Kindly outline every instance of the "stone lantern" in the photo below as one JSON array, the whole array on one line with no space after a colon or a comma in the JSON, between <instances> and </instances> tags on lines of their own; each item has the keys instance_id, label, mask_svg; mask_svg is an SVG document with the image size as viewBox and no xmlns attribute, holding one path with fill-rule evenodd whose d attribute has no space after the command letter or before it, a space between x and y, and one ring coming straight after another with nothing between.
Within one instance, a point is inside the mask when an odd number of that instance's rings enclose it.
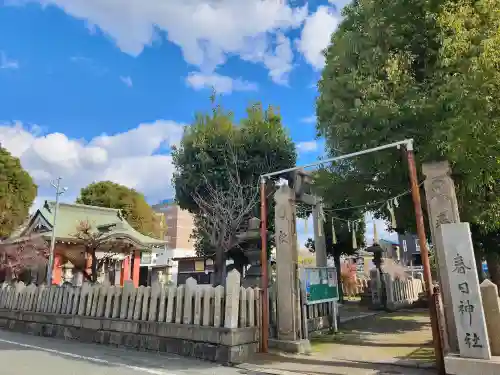
<instances>
[{"instance_id":1,"label":"stone lantern","mask_svg":"<svg viewBox=\"0 0 500 375\"><path fill-rule=\"evenodd\" d=\"M383 307L387 309L387 290L384 276L382 268L383 262L383 256L384 250L379 244L375 243L364 250L368 252L373 253L373 262L375 266L378 271L380 279L381 291L381 302Z\"/></svg>"},{"instance_id":2,"label":"stone lantern","mask_svg":"<svg viewBox=\"0 0 500 375\"><path fill-rule=\"evenodd\" d=\"M246 271L245 276L242 281L244 287L251 287L260 286L260 280L262 272L260 259L261 255L261 249L260 244L261 240L260 229L260 219L254 217L249 220L247 231L237 235L240 244L245 244L244 254L248 259L250 266L248 270Z\"/></svg>"}]
</instances>

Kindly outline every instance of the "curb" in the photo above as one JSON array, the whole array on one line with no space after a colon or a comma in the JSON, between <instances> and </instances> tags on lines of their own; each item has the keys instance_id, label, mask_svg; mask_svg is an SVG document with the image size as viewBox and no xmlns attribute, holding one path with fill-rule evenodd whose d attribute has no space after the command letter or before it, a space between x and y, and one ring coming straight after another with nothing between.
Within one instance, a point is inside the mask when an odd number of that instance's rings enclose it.
<instances>
[{"instance_id":1,"label":"curb","mask_svg":"<svg viewBox=\"0 0 500 375\"><path fill-rule=\"evenodd\" d=\"M399 367L407 368L422 369L436 369L435 363L421 363L413 361L404 360L400 360L396 362L390 361L368 361L354 360L348 362L357 363L380 365Z\"/></svg>"},{"instance_id":2,"label":"curb","mask_svg":"<svg viewBox=\"0 0 500 375\"><path fill-rule=\"evenodd\" d=\"M341 359L336 360L343 361L349 363L371 364L381 366L387 366L416 369L431 370L436 368L435 364L431 363L420 363L412 361L408 361L402 360L397 362L387 361L357 361ZM297 371L292 371L273 369L262 367L258 365L249 365L241 364L233 367L243 370L259 374L266 375L298 375ZM328 361L325 361L325 366L329 366ZM331 358L334 360L336 358Z\"/></svg>"},{"instance_id":3,"label":"curb","mask_svg":"<svg viewBox=\"0 0 500 375\"><path fill-rule=\"evenodd\" d=\"M256 366L252 366L238 365L234 367L236 368L253 373L253 374L264 375L295 375L300 374L295 371L293 372L284 370L268 369L263 368L265 367Z\"/></svg>"},{"instance_id":4,"label":"curb","mask_svg":"<svg viewBox=\"0 0 500 375\"><path fill-rule=\"evenodd\" d=\"M340 324L346 323L351 321L376 316L382 313L382 311L380 312L376 311L378 312L370 312L363 315L353 316L345 318L340 318L339 321Z\"/></svg>"}]
</instances>

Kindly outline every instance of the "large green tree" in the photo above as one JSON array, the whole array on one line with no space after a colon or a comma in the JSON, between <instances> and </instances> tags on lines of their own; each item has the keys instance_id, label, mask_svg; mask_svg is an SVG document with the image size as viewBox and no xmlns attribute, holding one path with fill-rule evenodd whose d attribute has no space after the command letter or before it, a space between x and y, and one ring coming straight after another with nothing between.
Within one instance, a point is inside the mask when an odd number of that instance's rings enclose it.
<instances>
[{"instance_id":1,"label":"large green tree","mask_svg":"<svg viewBox=\"0 0 500 375\"><path fill-rule=\"evenodd\" d=\"M337 269L341 270L340 256L345 255L353 255L357 249L363 248L365 244L365 216L364 207L356 207L351 198L354 190L346 176L345 170L346 163L319 169L314 175L314 182L313 189L314 193L323 198L325 219L323 226L323 231L325 238L326 248L328 256L333 258ZM312 239L308 239L306 246L310 251L315 251L314 242ZM308 214L311 214L310 208L303 205L300 208ZM356 247L353 246L353 232L355 233L356 239ZM341 285L341 275L339 271L337 276L339 285ZM340 288L340 297L343 301L343 296ZM301 212L298 214L303 217L305 213ZM333 231L335 231L335 242L333 236Z\"/></svg>"},{"instance_id":2,"label":"large green tree","mask_svg":"<svg viewBox=\"0 0 500 375\"><path fill-rule=\"evenodd\" d=\"M241 256L242 244L237 244L231 249L236 232L244 230L250 216L260 217L258 199L259 176L265 173L279 170L295 166L296 158L295 146L281 122L281 117L275 108L264 109L259 103L248 107L246 116L237 123L229 112L214 104L212 113L197 115L193 124L187 128L180 144L173 152L173 160L175 167L173 181L175 188L176 200L182 209L186 209L195 215L196 229L194 233L198 252L205 255L218 254L223 251L234 259L244 262ZM221 214L226 206L225 218L220 218L219 228L223 227L226 232L228 226L235 226L227 232L228 238L224 244L225 249L215 249L220 244L211 240L207 227L214 228L213 217ZM267 190L269 212L268 219L269 228L272 233L274 225L274 215L272 195L275 188L271 181ZM245 186L245 189L238 191L237 186ZM212 219L207 223L209 215ZM242 221L241 212L245 217ZM237 207L242 208L237 212ZM225 192L229 194L219 194Z\"/></svg>"},{"instance_id":3,"label":"large green tree","mask_svg":"<svg viewBox=\"0 0 500 375\"><path fill-rule=\"evenodd\" d=\"M4 148L0 146L0 239L8 236L20 225L25 221L29 214L29 210L32 205L37 193L37 188L28 172L24 170L18 158L14 157Z\"/></svg>"},{"instance_id":4,"label":"large green tree","mask_svg":"<svg viewBox=\"0 0 500 375\"><path fill-rule=\"evenodd\" d=\"M93 183L81 189L79 197L77 199L77 203L102 207L118 209L122 210L127 221L131 224L133 228L145 235L156 237L160 236L159 230L160 230L159 222L154 212L151 207L146 201L144 195L135 190L119 184L109 181L102 181Z\"/></svg>"},{"instance_id":5,"label":"large green tree","mask_svg":"<svg viewBox=\"0 0 500 375\"><path fill-rule=\"evenodd\" d=\"M319 95L317 101L318 133L326 138L331 154L351 152L409 138L415 139L417 162L445 159L452 163L462 219L478 225L475 236L485 236L498 230L500 201L497 182L500 178L499 117L500 103L499 76L500 52L495 46L499 43L500 0L444 0L440 1L412 0L399 1L377 0L358 0L344 8L344 19L332 37L331 44L326 51L326 65L319 83ZM400 150L387 150L352 160L349 173L353 186L365 187L353 193L353 200L362 203L380 200L399 194L409 187L407 167ZM401 198L398 213L398 226L408 230L413 230L411 197ZM486 250L499 255L497 248Z\"/></svg>"}]
</instances>

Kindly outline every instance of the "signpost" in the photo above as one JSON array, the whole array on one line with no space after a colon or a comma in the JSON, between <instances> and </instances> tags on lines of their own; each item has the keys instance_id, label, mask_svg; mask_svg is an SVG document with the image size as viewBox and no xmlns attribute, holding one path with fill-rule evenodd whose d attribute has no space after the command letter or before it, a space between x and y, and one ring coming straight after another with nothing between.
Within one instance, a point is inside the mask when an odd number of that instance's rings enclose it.
<instances>
[{"instance_id":1,"label":"signpost","mask_svg":"<svg viewBox=\"0 0 500 375\"><path fill-rule=\"evenodd\" d=\"M305 290L306 304L311 305L326 302L338 301L339 297L336 268L332 267L306 267L301 269L301 276L302 284Z\"/></svg>"},{"instance_id":2,"label":"signpost","mask_svg":"<svg viewBox=\"0 0 500 375\"><path fill-rule=\"evenodd\" d=\"M303 267L300 272L301 284L304 290L305 300L305 305L312 305L327 302L333 302L333 322L335 333L338 329L337 324L337 303L339 299L337 272L335 267Z\"/></svg>"}]
</instances>

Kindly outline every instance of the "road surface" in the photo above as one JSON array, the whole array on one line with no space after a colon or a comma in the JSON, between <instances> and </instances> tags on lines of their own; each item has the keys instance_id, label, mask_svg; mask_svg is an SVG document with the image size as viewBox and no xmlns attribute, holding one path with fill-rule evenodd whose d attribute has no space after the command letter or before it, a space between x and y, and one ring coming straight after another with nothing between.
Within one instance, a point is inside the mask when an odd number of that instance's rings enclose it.
<instances>
[{"instance_id":1,"label":"road surface","mask_svg":"<svg viewBox=\"0 0 500 375\"><path fill-rule=\"evenodd\" d=\"M0 375L89 375L207 375L267 375L266 369L253 370L227 367L204 361L174 355L143 352L94 344L89 344L21 334L0 330ZM334 368L334 375L386 375L390 374L423 375L429 373L416 370L400 368L396 371L387 368L381 369L355 368L342 366ZM281 374L302 375L299 371L287 372ZM269 371L270 374L280 374L276 372ZM314 370L314 374L321 373Z\"/></svg>"},{"instance_id":2,"label":"road surface","mask_svg":"<svg viewBox=\"0 0 500 375\"><path fill-rule=\"evenodd\" d=\"M0 330L0 375L89 375L186 375L209 375L213 374L222 375L238 375L245 374L245 371L199 360L173 355L134 351L102 345L81 343L21 334ZM249 372L248 375L257 375L258 373Z\"/></svg>"}]
</instances>

